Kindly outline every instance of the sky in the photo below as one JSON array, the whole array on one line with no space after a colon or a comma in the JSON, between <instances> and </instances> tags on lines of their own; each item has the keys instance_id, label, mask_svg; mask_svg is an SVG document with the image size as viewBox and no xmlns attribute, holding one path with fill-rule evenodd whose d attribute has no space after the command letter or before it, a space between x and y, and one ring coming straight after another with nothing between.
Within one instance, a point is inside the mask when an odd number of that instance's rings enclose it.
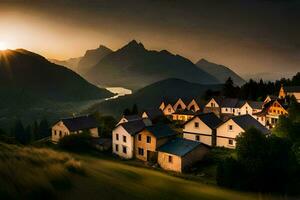
<instances>
[{"instance_id":1,"label":"sky","mask_svg":"<svg viewBox=\"0 0 300 200\"><path fill-rule=\"evenodd\" d=\"M230 0L226 1L212 0L207 1L175 0L55 0L0 0L0 46L10 48L24 48L43 55L48 58L63 59L82 56L86 50L96 48L101 44L115 50L121 47L133 39L142 42L147 49L161 50L165 49L175 54L179 54L195 62L202 58L227 66L245 78L257 78L272 79L282 77L288 77L300 70L300 0L250 0L236 1Z\"/></svg>"}]
</instances>

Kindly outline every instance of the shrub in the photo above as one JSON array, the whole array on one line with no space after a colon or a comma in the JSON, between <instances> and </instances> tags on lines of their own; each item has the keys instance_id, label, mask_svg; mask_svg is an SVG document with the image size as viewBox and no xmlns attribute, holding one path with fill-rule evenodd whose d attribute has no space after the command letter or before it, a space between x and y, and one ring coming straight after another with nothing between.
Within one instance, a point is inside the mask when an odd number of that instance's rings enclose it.
<instances>
[{"instance_id":1,"label":"shrub","mask_svg":"<svg viewBox=\"0 0 300 200\"><path fill-rule=\"evenodd\" d=\"M92 141L92 138L90 134L86 133L83 133L79 134L73 134L63 137L59 142L59 146L64 149L69 151L80 152L85 152L91 150L92 146L91 139Z\"/></svg>"}]
</instances>

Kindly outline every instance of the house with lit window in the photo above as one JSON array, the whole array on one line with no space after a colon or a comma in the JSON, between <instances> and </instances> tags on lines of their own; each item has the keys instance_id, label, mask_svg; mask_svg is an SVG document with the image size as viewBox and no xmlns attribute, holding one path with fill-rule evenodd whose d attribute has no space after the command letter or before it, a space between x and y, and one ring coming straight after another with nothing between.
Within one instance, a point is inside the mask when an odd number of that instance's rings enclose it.
<instances>
[{"instance_id":1,"label":"house with lit window","mask_svg":"<svg viewBox=\"0 0 300 200\"><path fill-rule=\"evenodd\" d=\"M257 129L266 135L270 134L270 131L264 126L250 115L249 114L245 115L235 116L220 124L216 129L216 146L235 149L236 145L236 137L243 133L244 132L251 127L253 127Z\"/></svg>"},{"instance_id":2,"label":"house with lit window","mask_svg":"<svg viewBox=\"0 0 300 200\"><path fill-rule=\"evenodd\" d=\"M204 114L199 114L195 116L184 124L183 133L183 138L203 143L204 144L211 146L215 146L216 144L216 127L220 125L223 121L219 118L213 113L202 113Z\"/></svg>"},{"instance_id":3,"label":"house with lit window","mask_svg":"<svg viewBox=\"0 0 300 200\"><path fill-rule=\"evenodd\" d=\"M192 117L196 114L195 113L194 111L185 109L186 110L176 110L172 115L172 120L175 121L185 122L192 118L194 118Z\"/></svg>"},{"instance_id":4,"label":"house with lit window","mask_svg":"<svg viewBox=\"0 0 300 200\"><path fill-rule=\"evenodd\" d=\"M76 134L85 132L89 132L90 133L92 137L99 137L98 128L99 125L94 117L90 116L78 116L80 117L76 117L61 119L54 124L51 128L51 133L52 131L51 137L51 141L55 143L59 142L59 140L65 136L72 134Z\"/></svg>"},{"instance_id":5,"label":"house with lit window","mask_svg":"<svg viewBox=\"0 0 300 200\"><path fill-rule=\"evenodd\" d=\"M171 140L170 140L161 146L157 149L158 153L158 157L157 161L160 167L166 170L168 170L178 172L183 172L190 168L191 167L197 162L203 159L204 156L208 153L210 148L207 146L201 143L186 139L177 137Z\"/></svg>"},{"instance_id":6,"label":"house with lit window","mask_svg":"<svg viewBox=\"0 0 300 200\"><path fill-rule=\"evenodd\" d=\"M130 121L123 123L119 123L112 132L112 152L117 155L121 157L126 159L130 159L134 157L134 147L135 135L142 130L147 126L151 125L150 121L146 120L133 120L135 121Z\"/></svg>"},{"instance_id":7,"label":"house with lit window","mask_svg":"<svg viewBox=\"0 0 300 200\"><path fill-rule=\"evenodd\" d=\"M152 162L157 162L157 148L164 144L171 139L177 136L178 134L176 131L172 130L169 126L162 124L158 124L151 126L147 126L136 134L135 137L135 154L136 158L140 159L140 160Z\"/></svg>"}]
</instances>

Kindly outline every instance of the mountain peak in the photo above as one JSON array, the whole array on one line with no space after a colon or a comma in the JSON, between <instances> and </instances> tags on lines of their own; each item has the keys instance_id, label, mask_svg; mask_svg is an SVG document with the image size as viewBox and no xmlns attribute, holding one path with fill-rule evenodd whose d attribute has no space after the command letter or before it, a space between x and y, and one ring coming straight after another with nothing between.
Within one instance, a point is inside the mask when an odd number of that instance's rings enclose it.
<instances>
[{"instance_id":1,"label":"mountain peak","mask_svg":"<svg viewBox=\"0 0 300 200\"><path fill-rule=\"evenodd\" d=\"M202 63L211 63L209 61L203 58L201 59L197 62L197 64Z\"/></svg>"},{"instance_id":2,"label":"mountain peak","mask_svg":"<svg viewBox=\"0 0 300 200\"><path fill-rule=\"evenodd\" d=\"M130 48L137 49L145 49L144 45L140 42L139 44L136 40L134 40L130 41L127 45L124 46L126 47L132 49Z\"/></svg>"}]
</instances>

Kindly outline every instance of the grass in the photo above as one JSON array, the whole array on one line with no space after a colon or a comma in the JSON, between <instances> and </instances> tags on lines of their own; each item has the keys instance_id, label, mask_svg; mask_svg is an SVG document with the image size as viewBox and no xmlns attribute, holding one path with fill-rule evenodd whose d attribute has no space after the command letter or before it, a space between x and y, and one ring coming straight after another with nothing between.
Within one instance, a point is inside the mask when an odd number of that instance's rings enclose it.
<instances>
[{"instance_id":1,"label":"grass","mask_svg":"<svg viewBox=\"0 0 300 200\"><path fill-rule=\"evenodd\" d=\"M188 179L183 175L178 175L171 173L166 173L159 170L155 170L145 167L139 167L139 163L135 163L135 161L128 161L114 160L105 156L78 155L65 153L44 148L38 148L20 147L13 145L0 144L0 199L60 199L128 199L132 200L139 199L170 199L174 200L179 199L223 200L232 199L247 200L262 199L275 199L273 197L238 192L227 190L211 185Z\"/></svg>"}]
</instances>

